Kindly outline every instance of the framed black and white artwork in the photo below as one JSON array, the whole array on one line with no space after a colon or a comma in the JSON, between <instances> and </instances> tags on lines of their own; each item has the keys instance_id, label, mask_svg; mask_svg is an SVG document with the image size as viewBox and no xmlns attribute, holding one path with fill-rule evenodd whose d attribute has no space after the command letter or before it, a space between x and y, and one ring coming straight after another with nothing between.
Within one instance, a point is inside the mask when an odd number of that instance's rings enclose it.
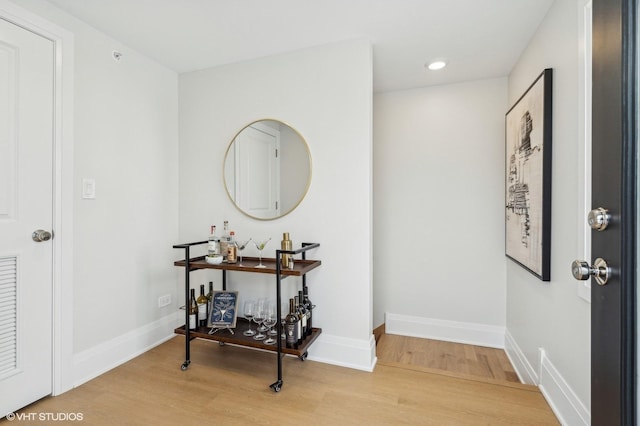
<instances>
[{"instance_id":1,"label":"framed black and white artwork","mask_svg":"<svg viewBox=\"0 0 640 426\"><path fill-rule=\"evenodd\" d=\"M505 252L508 257L544 281L550 281L551 205L552 114L552 69L545 69L506 114L505 127L506 176L505 211Z\"/></svg>"}]
</instances>

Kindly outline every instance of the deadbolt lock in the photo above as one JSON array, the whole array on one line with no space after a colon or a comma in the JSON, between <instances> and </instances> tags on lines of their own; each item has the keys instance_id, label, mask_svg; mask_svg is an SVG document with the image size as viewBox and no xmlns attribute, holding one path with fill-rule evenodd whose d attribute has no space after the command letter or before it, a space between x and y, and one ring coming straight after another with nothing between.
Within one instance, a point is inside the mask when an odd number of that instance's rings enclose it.
<instances>
[{"instance_id":1,"label":"deadbolt lock","mask_svg":"<svg viewBox=\"0 0 640 426\"><path fill-rule=\"evenodd\" d=\"M600 231L604 231L608 227L611 217L607 209L600 207L590 211L588 215L588 223L590 227L594 230Z\"/></svg>"}]
</instances>

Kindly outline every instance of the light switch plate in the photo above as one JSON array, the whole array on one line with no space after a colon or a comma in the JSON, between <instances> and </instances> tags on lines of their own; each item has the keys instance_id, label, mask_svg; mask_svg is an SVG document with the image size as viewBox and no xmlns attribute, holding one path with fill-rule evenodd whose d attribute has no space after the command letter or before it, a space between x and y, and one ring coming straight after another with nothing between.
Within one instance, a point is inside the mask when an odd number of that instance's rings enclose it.
<instances>
[{"instance_id":1,"label":"light switch plate","mask_svg":"<svg viewBox=\"0 0 640 426\"><path fill-rule=\"evenodd\" d=\"M82 183L82 198L85 199L95 199L95 179L93 179L83 178Z\"/></svg>"}]
</instances>

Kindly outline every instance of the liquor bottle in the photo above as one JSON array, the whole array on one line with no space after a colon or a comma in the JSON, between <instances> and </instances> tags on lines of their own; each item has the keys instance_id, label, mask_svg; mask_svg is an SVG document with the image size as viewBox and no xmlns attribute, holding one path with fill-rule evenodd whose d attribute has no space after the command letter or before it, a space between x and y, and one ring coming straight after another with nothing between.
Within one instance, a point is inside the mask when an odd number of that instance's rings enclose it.
<instances>
[{"instance_id":1,"label":"liquor bottle","mask_svg":"<svg viewBox=\"0 0 640 426\"><path fill-rule=\"evenodd\" d=\"M310 300L308 296L308 287L304 285L303 290L303 303L308 312L307 327L307 335L311 335L313 330L313 315L312 311L315 307Z\"/></svg>"},{"instance_id":2,"label":"liquor bottle","mask_svg":"<svg viewBox=\"0 0 640 426\"><path fill-rule=\"evenodd\" d=\"M298 318L295 312L294 299L290 299L289 302L290 310L289 308L289 313L285 318L285 343L287 348L292 349L298 349L298 337L297 332L298 322Z\"/></svg>"},{"instance_id":3,"label":"liquor bottle","mask_svg":"<svg viewBox=\"0 0 640 426\"><path fill-rule=\"evenodd\" d=\"M299 346L302 342L304 338L303 317L302 312L301 314L298 296L294 296L294 305L295 313L297 317L297 334L298 338L297 342Z\"/></svg>"},{"instance_id":4,"label":"liquor bottle","mask_svg":"<svg viewBox=\"0 0 640 426\"><path fill-rule=\"evenodd\" d=\"M223 261L227 259L228 251L228 246L230 239L229 231L228 226L228 221L224 221L223 230L223 234L220 239L220 255L221 253L223 257Z\"/></svg>"},{"instance_id":5,"label":"liquor bottle","mask_svg":"<svg viewBox=\"0 0 640 426\"><path fill-rule=\"evenodd\" d=\"M207 323L207 316L208 300L204 292L205 286L203 283L200 287L200 294L196 300L198 307L198 322L200 327L206 327Z\"/></svg>"},{"instance_id":6,"label":"liquor bottle","mask_svg":"<svg viewBox=\"0 0 640 426\"><path fill-rule=\"evenodd\" d=\"M229 239L227 249L227 263L237 263L237 245L235 239L235 235L234 231L230 231L229 235Z\"/></svg>"},{"instance_id":7,"label":"liquor bottle","mask_svg":"<svg viewBox=\"0 0 640 426\"><path fill-rule=\"evenodd\" d=\"M308 334L308 323L309 315L305 305L303 301L303 292L299 290L298 295L299 311L302 318L302 340L304 340Z\"/></svg>"},{"instance_id":8,"label":"liquor bottle","mask_svg":"<svg viewBox=\"0 0 640 426\"><path fill-rule=\"evenodd\" d=\"M292 250L292 242L290 239L289 233L285 232L284 234L283 232L283 239L281 242L281 249L284 250L288 250L288 251ZM288 268L289 266L289 260L292 255L283 253L282 255L281 253L281 262L282 268Z\"/></svg>"},{"instance_id":9,"label":"liquor bottle","mask_svg":"<svg viewBox=\"0 0 640 426\"><path fill-rule=\"evenodd\" d=\"M190 301L188 305L189 313L189 323L188 325L190 330L195 330L197 326L198 311L198 307L196 302L195 293L195 289L190 289Z\"/></svg>"},{"instance_id":10,"label":"liquor bottle","mask_svg":"<svg viewBox=\"0 0 640 426\"><path fill-rule=\"evenodd\" d=\"M220 241L218 237L216 235L216 227L217 226L213 225L211 226L210 235L208 241L208 249L207 254L211 257L220 254Z\"/></svg>"}]
</instances>

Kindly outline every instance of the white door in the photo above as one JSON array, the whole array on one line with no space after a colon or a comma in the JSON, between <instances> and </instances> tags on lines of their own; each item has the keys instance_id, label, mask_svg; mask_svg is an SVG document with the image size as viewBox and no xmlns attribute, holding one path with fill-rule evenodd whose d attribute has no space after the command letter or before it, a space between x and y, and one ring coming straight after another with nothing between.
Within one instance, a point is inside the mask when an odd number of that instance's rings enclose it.
<instances>
[{"instance_id":1,"label":"white door","mask_svg":"<svg viewBox=\"0 0 640 426\"><path fill-rule=\"evenodd\" d=\"M280 180L278 150L279 146L279 131L267 126L261 126L257 123L248 127L237 137L235 146L236 172L235 180L236 186L236 202L241 209L253 217L266 219L279 216L280 207L279 196Z\"/></svg>"},{"instance_id":2,"label":"white door","mask_svg":"<svg viewBox=\"0 0 640 426\"><path fill-rule=\"evenodd\" d=\"M35 242L31 234L38 229L51 231L53 214L53 151L54 87L54 46L53 42L0 18L0 396L0 417L52 393L52 262L53 246L51 241Z\"/></svg>"}]
</instances>

